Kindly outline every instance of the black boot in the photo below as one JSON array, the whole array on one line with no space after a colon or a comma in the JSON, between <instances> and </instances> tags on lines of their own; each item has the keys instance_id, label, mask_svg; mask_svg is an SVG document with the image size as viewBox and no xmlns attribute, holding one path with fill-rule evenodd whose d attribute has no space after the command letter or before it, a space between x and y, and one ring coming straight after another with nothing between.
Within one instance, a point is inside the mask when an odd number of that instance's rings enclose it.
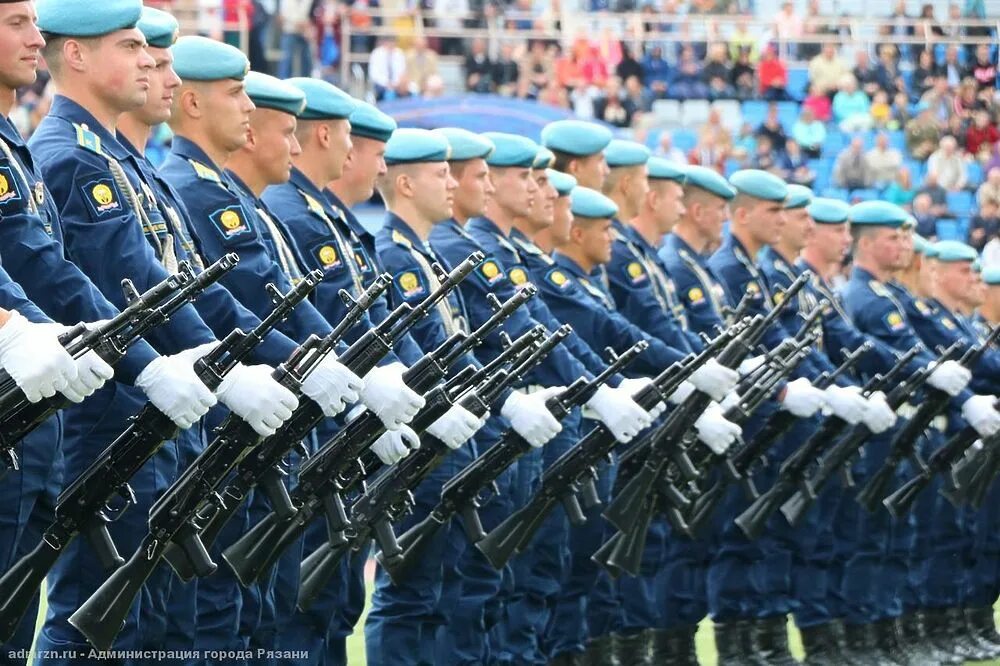
<instances>
[{"instance_id":1,"label":"black boot","mask_svg":"<svg viewBox=\"0 0 1000 666\"><path fill-rule=\"evenodd\" d=\"M770 666L797 666L795 659L791 656L788 645L787 620L786 616L777 616L758 620L753 623L753 661L758 664Z\"/></svg>"},{"instance_id":2,"label":"black boot","mask_svg":"<svg viewBox=\"0 0 1000 666\"><path fill-rule=\"evenodd\" d=\"M937 666L945 657L929 640L924 632L919 614L913 613L896 618L897 636L908 657L909 666Z\"/></svg>"},{"instance_id":3,"label":"black boot","mask_svg":"<svg viewBox=\"0 0 1000 666\"><path fill-rule=\"evenodd\" d=\"M844 624L844 635L846 647L845 663L855 666L883 666L875 649L873 636L869 625Z\"/></svg>"},{"instance_id":4,"label":"black boot","mask_svg":"<svg viewBox=\"0 0 1000 666\"><path fill-rule=\"evenodd\" d=\"M614 643L614 658L620 666L649 666L649 634L644 631L633 634L615 634L613 638Z\"/></svg>"},{"instance_id":5,"label":"black boot","mask_svg":"<svg viewBox=\"0 0 1000 666\"><path fill-rule=\"evenodd\" d=\"M941 663L947 665L964 663L966 658L958 646L958 642L955 638L949 625L949 619L947 613L944 609L928 609L922 613L922 617L924 629L930 641L938 650L942 659Z\"/></svg>"},{"instance_id":6,"label":"black boot","mask_svg":"<svg viewBox=\"0 0 1000 666\"><path fill-rule=\"evenodd\" d=\"M755 663L752 658L754 651L751 620L738 620L733 622L721 623L715 623L714 628L718 658L718 666L749 666Z\"/></svg>"},{"instance_id":7,"label":"black boot","mask_svg":"<svg viewBox=\"0 0 1000 666\"><path fill-rule=\"evenodd\" d=\"M565 652L555 656L548 662L548 666L581 666L581 659L583 655L581 653L571 652Z\"/></svg>"},{"instance_id":8,"label":"black boot","mask_svg":"<svg viewBox=\"0 0 1000 666\"><path fill-rule=\"evenodd\" d=\"M808 666L839 666L844 663L842 656L838 654L836 643L835 627L830 623L809 627L804 627L799 629L802 642L806 655L804 663Z\"/></svg>"},{"instance_id":9,"label":"black boot","mask_svg":"<svg viewBox=\"0 0 1000 666\"><path fill-rule=\"evenodd\" d=\"M990 660L990 652L983 647L969 631L966 622L963 608L949 608L946 612L946 616L950 633L955 642L961 656L967 660L976 661Z\"/></svg>"},{"instance_id":10,"label":"black boot","mask_svg":"<svg viewBox=\"0 0 1000 666\"><path fill-rule=\"evenodd\" d=\"M694 636L697 627L683 627L675 629L665 630L660 629L652 631L652 646L650 662L653 666L668 664L672 666L698 666L698 662L695 649Z\"/></svg>"},{"instance_id":11,"label":"black boot","mask_svg":"<svg viewBox=\"0 0 1000 666\"><path fill-rule=\"evenodd\" d=\"M879 654L885 663L898 664L902 666L909 666L910 657L907 651L903 646L900 637L897 632L896 618L888 618L872 623L871 628L875 644Z\"/></svg>"},{"instance_id":12,"label":"black boot","mask_svg":"<svg viewBox=\"0 0 1000 666\"><path fill-rule=\"evenodd\" d=\"M612 635L606 635L588 641L581 662L581 666L621 666L615 658L614 647L614 641Z\"/></svg>"},{"instance_id":13,"label":"black boot","mask_svg":"<svg viewBox=\"0 0 1000 666\"><path fill-rule=\"evenodd\" d=\"M993 659L1000 657L1000 634L997 634L993 608L988 607L983 608L969 608L965 609L966 624L970 631L976 638L981 646L986 650L990 652Z\"/></svg>"}]
</instances>

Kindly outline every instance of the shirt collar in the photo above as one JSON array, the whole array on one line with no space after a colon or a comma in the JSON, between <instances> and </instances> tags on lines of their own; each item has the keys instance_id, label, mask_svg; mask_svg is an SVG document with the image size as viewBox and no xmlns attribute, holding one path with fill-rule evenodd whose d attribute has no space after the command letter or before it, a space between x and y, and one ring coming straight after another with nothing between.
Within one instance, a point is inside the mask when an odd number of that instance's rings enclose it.
<instances>
[{"instance_id":1,"label":"shirt collar","mask_svg":"<svg viewBox=\"0 0 1000 666\"><path fill-rule=\"evenodd\" d=\"M865 269L856 266L852 269L851 280L857 280L865 282L877 281L875 276Z\"/></svg>"},{"instance_id":2,"label":"shirt collar","mask_svg":"<svg viewBox=\"0 0 1000 666\"><path fill-rule=\"evenodd\" d=\"M429 252L429 243L425 243L407 223L401 217L387 210L385 220L385 226L391 231L399 232L414 247L427 253Z\"/></svg>"},{"instance_id":3,"label":"shirt collar","mask_svg":"<svg viewBox=\"0 0 1000 666\"><path fill-rule=\"evenodd\" d=\"M701 253L697 252L682 238L676 234L672 233L667 236L665 243L672 244L678 252L685 252L702 264L706 261L707 257Z\"/></svg>"},{"instance_id":4,"label":"shirt collar","mask_svg":"<svg viewBox=\"0 0 1000 666\"><path fill-rule=\"evenodd\" d=\"M12 148L25 146L24 140L9 118L3 118L0 124L0 137Z\"/></svg>"},{"instance_id":5,"label":"shirt collar","mask_svg":"<svg viewBox=\"0 0 1000 666\"><path fill-rule=\"evenodd\" d=\"M171 151L181 157L199 162L222 175L224 172L207 154L202 148L192 141L182 136L174 136L172 140Z\"/></svg>"},{"instance_id":6,"label":"shirt collar","mask_svg":"<svg viewBox=\"0 0 1000 666\"><path fill-rule=\"evenodd\" d=\"M55 117L61 118L71 123L83 126L99 138L102 150L112 157L120 160L129 157L129 153L113 134L108 132L96 119L93 115L78 103L62 95L56 95L51 107L49 114Z\"/></svg>"},{"instance_id":7,"label":"shirt collar","mask_svg":"<svg viewBox=\"0 0 1000 666\"><path fill-rule=\"evenodd\" d=\"M305 174L294 165L291 170L290 183L295 187L315 199L322 204L329 203L321 190L315 186Z\"/></svg>"},{"instance_id":8,"label":"shirt collar","mask_svg":"<svg viewBox=\"0 0 1000 666\"><path fill-rule=\"evenodd\" d=\"M495 223L487 217L484 216L471 219L467 224L467 228L471 230L474 229L480 230L492 234L507 237Z\"/></svg>"},{"instance_id":9,"label":"shirt collar","mask_svg":"<svg viewBox=\"0 0 1000 666\"><path fill-rule=\"evenodd\" d=\"M558 251L554 253L553 258L556 264L560 266L578 278L588 280L592 277L586 273L576 262Z\"/></svg>"}]
</instances>

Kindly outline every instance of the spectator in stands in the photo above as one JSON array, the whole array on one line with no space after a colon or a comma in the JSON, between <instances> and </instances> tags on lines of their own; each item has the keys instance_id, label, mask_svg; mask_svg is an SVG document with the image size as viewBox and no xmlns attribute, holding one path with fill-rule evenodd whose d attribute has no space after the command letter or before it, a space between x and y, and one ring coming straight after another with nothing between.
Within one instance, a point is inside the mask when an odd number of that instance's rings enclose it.
<instances>
[{"instance_id":1,"label":"spectator in stands","mask_svg":"<svg viewBox=\"0 0 1000 666\"><path fill-rule=\"evenodd\" d=\"M894 98L891 110L891 118L886 128L893 130L902 130L913 116L910 110L910 102L907 93L903 92L898 92Z\"/></svg>"},{"instance_id":2,"label":"spectator in stands","mask_svg":"<svg viewBox=\"0 0 1000 666\"><path fill-rule=\"evenodd\" d=\"M455 33L459 33L466 28L474 27L480 22L481 18L464 19L466 15L470 14L471 9L469 0L432 0L428 15L433 18L433 25L440 30ZM464 56L465 52L463 40L459 37L450 36L440 38L438 51L441 55Z\"/></svg>"},{"instance_id":3,"label":"spectator in stands","mask_svg":"<svg viewBox=\"0 0 1000 666\"><path fill-rule=\"evenodd\" d=\"M673 145L672 136L669 131L663 131L660 135L657 148L652 153L676 164L686 165L688 162L687 156L678 148Z\"/></svg>"},{"instance_id":4,"label":"spectator in stands","mask_svg":"<svg viewBox=\"0 0 1000 666\"><path fill-rule=\"evenodd\" d=\"M951 44L946 47L944 63L939 64L935 66L937 76L945 78L948 87L953 88L957 87L963 78L964 70L959 61L958 56L958 46Z\"/></svg>"},{"instance_id":5,"label":"spectator in stands","mask_svg":"<svg viewBox=\"0 0 1000 666\"><path fill-rule=\"evenodd\" d=\"M663 56L662 46L653 46L643 58L641 63L644 82L658 99L666 97L670 78L670 68Z\"/></svg>"},{"instance_id":6,"label":"spectator in stands","mask_svg":"<svg viewBox=\"0 0 1000 666\"><path fill-rule=\"evenodd\" d=\"M556 80L552 80L548 84L540 93L538 99L542 103L547 104L554 107L566 109L571 109L572 107L567 89L559 84Z\"/></svg>"},{"instance_id":7,"label":"spectator in stands","mask_svg":"<svg viewBox=\"0 0 1000 666\"><path fill-rule=\"evenodd\" d=\"M940 141L938 149L930 155L927 162L929 173L932 171L936 173L941 186L947 190L953 192L963 189L967 182L967 162L958 150L957 142L953 136L943 136Z\"/></svg>"},{"instance_id":8,"label":"spectator in stands","mask_svg":"<svg viewBox=\"0 0 1000 666\"><path fill-rule=\"evenodd\" d=\"M880 90L884 91L890 96L894 95L899 90L905 89L905 85L899 73L897 64L898 58L898 51L894 45L890 44L885 44L879 47L879 61L876 67L876 72L878 87Z\"/></svg>"},{"instance_id":9,"label":"spectator in stands","mask_svg":"<svg viewBox=\"0 0 1000 666\"><path fill-rule=\"evenodd\" d=\"M780 161L779 154L775 149L770 139L767 135L758 135L756 149L751 158L750 163L751 168L767 171L780 177L784 178L787 174Z\"/></svg>"},{"instance_id":10,"label":"spectator in stands","mask_svg":"<svg viewBox=\"0 0 1000 666\"><path fill-rule=\"evenodd\" d=\"M769 46L764 49L758 68L758 81L760 94L763 99L771 101L788 100L789 98L787 91L788 77L787 68L784 62L778 55L774 47Z\"/></svg>"},{"instance_id":11,"label":"spectator in stands","mask_svg":"<svg viewBox=\"0 0 1000 666\"><path fill-rule=\"evenodd\" d=\"M855 53L855 66L852 71L857 86L869 97L875 93L880 87L879 73L877 67L871 63L866 50L860 49Z\"/></svg>"},{"instance_id":12,"label":"spectator in stands","mask_svg":"<svg viewBox=\"0 0 1000 666\"><path fill-rule=\"evenodd\" d=\"M914 35L925 40L923 42L933 44L946 34L943 27L936 21L933 4L929 3L925 3L921 8L920 17L921 21L916 27ZM930 53L924 48L924 44L910 44L909 47L912 56L919 61L924 53Z\"/></svg>"},{"instance_id":13,"label":"spectator in stands","mask_svg":"<svg viewBox=\"0 0 1000 666\"><path fill-rule=\"evenodd\" d=\"M935 81L934 86L922 96L920 102L927 104L931 110L933 117L940 127L946 127L949 119L953 113L955 108L955 101L947 80L944 76L939 76Z\"/></svg>"},{"instance_id":14,"label":"spectator in stands","mask_svg":"<svg viewBox=\"0 0 1000 666\"><path fill-rule=\"evenodd\" d=\"M786 1L782 3L781 8L774 20L774 31L781 48L781 54L784 58L793 59L798 57L798 43L803 35L803 23L802 19L795 10L793 2Z\"/></svg>"},{"instance_id":15,"label":"spectator in stands","mask_svg":"<svg viewBox=\"0 0 1000 666\"><path fill-rule=\"evenodd\" d=\"M970 219L969 243L978 250L982 251L989 240L996 237L1000 231L1000 206L994 201L989 201L986 205L980 205L979 211Z\"/></svg>"},{"instance_id":16,"label":"spectator in stands","mask_svg":"<svg viewBox=\"0 0 1000 666\"><path fill-rule=\"evenodd\" d=\"M701 138L698 144L688 153L688 164L697 165L713 168L720 173L724 173L724 164L728 156L726 152L715 145L715 139L713 134L704 134Z\"/></svg>"},{"instance_id":17,"label":"spectator in stands","mask_svg":"<svg viewBox=\"0 0 1000 666\"><path fill-rule=\"evenodd\" d=\"M529 44L528 52L522 57L518 68L521 79L521 89L525 91L525 95L531 99L536 99L540 93L555 78L554 59L547 46L542 40L531 40Z\"/></svg>"},{"instance_id":18,"label":"spectator in stands","mask_svg":"<svg viewBox=\"0 0 1000 666\"><path fill-rule=\"evenodd\" d=\"M224 33L223 38L225 42L238 48L244 49L242 42L245 30L247 42L246 49L252 70L270 74L270 68L266 56L263 43L263 36L270 18L263 6L252 0L222 0Z\"/></svg>"},{"instance_id":19,"label":"spectator in stands","mask_svg":"<svg viewBox=\"0 0 1000 666\"><path fill-rule=\"evenodd\" d=\"M872 175L863 151L863 143L860 137L855 137L836 159L834 166L833 181L837 186L848 189L857 189L870 188L873 182Z\"/></svg>"},{"instance_id":20,"label":"spectator in stands","mask_svg":"<svg viewBox=\"0 0 1000 666\"><path fill-rule=\"evenodd\" d=\"M898 169L893 180L883 192L882 198L886 201L903 207L909 209L915 195L915 190L912 183L912 177L910 169L904 166Z\"/></svg>"},{"instance_id":21,"label":"spectator in stands","mask_svg":"<svg viewBox=\"0 0 1000 666\"><path fill-rule=\"evenodd\" d=\"M632 76L625 80L625 93L628 100L637 111L643 112L647 112L651 111L653 99L651 91L643 87L638 77Z\"/></svg>"},{"instance_id":22,"label":"spectator in stands","mask_svg":"<svg viewBox=\"0 0 1000 666\"><path fill-rule=\"evenodd\" d=\"M915 33L909 17L906 12L906 4L905 0L897 0L892 13L884 26L884 33L893 37L901 37L905 38L910 37Z\"/></svg>"},{"instance_id":23,"label":"spectator in stands","mask_svg":"<svg viewBox=\"0 0 1000 666\"><path fill-rule=\"evenodd\" d=\"M680 58L669 85L669 97L680 100L691 99L703 99L707 97L708 89L701 77L701 66L695 56L693 47L689 45L684 45L681 51Z\"/></svg>"},{"instance_id":24,"label":"spectator in stands","mask_svg":"<svg viewBox=\"0 0 1000 666\"><path fill-rule=\"evenodd\" d=\"M975 55L975 59L966 72L966 76L973 78L977 83L979 90L988 90L992 92L996 90L997 84L997 67L995 62L990 59L990 46L987 44L980 44L976 46Z\"/></svg>"},{"instance_id":25,"label":"spectator in stands","mask_svg":"<svg viewBox=\"0 0 1000 666\"><path fill-rule=\"evenodd\" d=\"M757 139L753 129L749 122L744 122L738 132L734 142L730 157L738 160L743 168L749 168L750 164L750 160L755 153L757 148Z\"/></svg>"},{"instance_id":26,"label":"spectator in stands","mask_svg":"<svg viewBox=\"0 0 1000 666\"><path fill-rule=\"evenodd\" d=\"M832 108L831 97L825 94L814 84L809 87L809 93L802 105L802 109L809 109L812 113L816 120L824 123L829 122L832 118Z\"/></svg>"},{"instance_id":27,"label":"spectator in stands","mask_svg":"<svg viewBox=\"0 0 1000 666\"><path fill-rule=\"evenodd\" d=\"M932 204L932 212L939 217L950 217L952 216L948 210L947 203L947 191L938 183L938 175L933 170L929 169L925 175L922 185L917 190L916 195L925 194L930 197Z\"/></svg>"},{"instance_id":28,"label":"spectator in stands","mask_svg":"<svg viewBox=\"0 0 1000 666\"><path fill-rule=\"evenodd\" d=\"M810 84L817 87L818 91L823 94L832 96L836 91L840 81L845 75L850 73L845 62L838 54L836 44L828 42L822 45L822 52L809 62L808 71Z\"/></svg>"},{"instance_id":29,"label":"spectator in stands","mask_svg":"<svg viewBox=\"0 0 1000 666\"><path fill-rule=\"evenodd\" d=\"M282 30L281 41L282 58L278 70L278 78L289 78L293 76L310 77L313 72L313 25L310 19L313 0L283 0L280 6L279 21Z\"/></svg>"},{"instance_id":30,"label":"spectator in stands","mask_svg":"<svg viewBox=\"0 0 1000 666\"><path fill-rule=\"evenodd\" d=\"M863 91L859 90L854 76L848 75L842 80L840 89L834 97L832 105L833 119L838 125L842 131L849 133L871 129L872 121L869 111L870 107L869 97Z\"/></svg>"},{"instance_id":31,"label":"spectator in stands","mask_svg":"<svg viewBox=\"0 0 1000 666\"><path fill-rule=\"evenodd\" d=\"M912 73L911 78L911 93L914 99L920 99L922 95L933 87L936 76L936 70L934 65L932 52L929 50L922 50L918 58L917 64Z\"/></svg>"},{"instance_id":32,"label":"spectator in stands","mask_svg":"<svg viewBox=\"0 0 1000 666\"><path fill-rule=\"evenodd\" d=\"M784 150L787 137L783 126L780 120L777 104L772 102L768 107L767 115L762 123L757 129L757 133L758 137L765 136L769 138L771 144L776 151L780 152Z\"/></svg>"},{"instance_id":33,"label":"spectator in stands","mask_svg":"<svg viewBox=\"0 0 1000 666\"><path fill-rule=\"evenodd\" d=\"M980 97L980 93L976 81L970 77L963 80L958 89L957 93L952 98L952 115L956 115L961 118L964 122L972 122L973 114L978 110L988 108L987 103Z\"/></svg>"},{"instance_id":34,"label":"spectator in stands","mask_svg":"<svg viewBox=\"0 0 1000 666\"><path fill-rule=\"evenodd\" d=\"M467 90L471 92L482 93L490 93L493 89L493 65L487 52L487 45L485 40L481 38L474 38L470 44L468 53L465 58L464 70Z\"/></svg>"},{"instance_id":35,"label":"spectator in stands","mask_svg":"<svg viewBox=\"0 0 1000 666\"><path fill-rule=\"evenodd\" d=\"M792 128L792 137L801 147L802 151L810 158L820 158L822 145L826 138L826 129L824 124L816 119L811 108L803 105L800 115Z\"/></svg>"},{"instance_id":36,"label":"spectator in stands","mask_svg":"<svg viewBox=\"0 0 1000 666\"><path fill-rule=\"evenodd\" d=\"M785 174L780 176L789 182L811 187L816 178L816 173L809 167L807 155L801 149L796 141L790 139L786 141L784 153L780 156L779 161L783 168Z\"/></svg>"},{"instance_id":37,"label":"spectator in stands","mask_svg":"<svg viewBox=\"0 0 1000 666\"><path fill-rule=\"evenodd\" d=\"M497 93L506 96L513 96L519 79L519 68L514 56L514 46L508 43L503 43L500 47L499 58L493 62L492 73L492 82Z\"/></svg>"},{"instance_id":38,"label":"spectator in stands","mask_svg":"<svg viewBox=\"0 0 1000 666\"><path fill-rule=\"evenodd\" d=\"M937 239L936 224L938 217L934 212L931 197L926 193L918 193L914 198L912 204L912 212L917 223L915 231L918 234L929 240Z\"/></svg>"},{"instance_id":39,"label":"spectator in stands","mask_svg":"<svg viewBox=\"0 0 1000 666\"><path fill-rule=\"evenodd\" d=\"M708 57L702 72L702 79L708 89L709 100L733 98L733 90L729 83L730 69L726 61L726 49L723 43L713 43L709 48Z\"/></svg>"},{"instance_id":40,"label":"spectator in stands","mask_svg":"<svg viewBox=\"0 0 1000 666\"><path fill-rule=\"evenodd\" d=\"M941 130L934 116L933 110L926 103L920 102L915 109L917 115L905 124L905 137L907 150L911 156L919 160L924 160L936 149L941 136Z\"/></svg>"},{"instance_id":41,"label":"spectator in stands","mask_svg":"<svg viewBox=\"0 0 1000 666\"><path fill-rule=\"evenodd\" d=\"M428 47L426 38L421 35L416 35L413 40L413 46L406 55L406 74L408 79L417 89L422 96L428 91L428 81L433 77L439 77L438 54Z\"/></svg>"},{"instance_id":42,"label":"spectator in stands","mask_svg":"<svg viewBox=\"0 0 1000 666\"><path fill-rule=\"evenodd\" d=\"M603 55L598 45L594 44L589 47L588 52L579 63L581 75L586 85L601 88L607 83L609 76L609 72L607 64Z\"/></svg>"},{"instance_id":43,"label":"spectator in stands","mask_svg":"<svg viewBox=\"0 0 1000 666\"><path fill-rule=\"evenodd\" d=\"M835 36L837 32L837 27L825 22L824 12L820 5L820 0L809 0L803 28L804 43L800 43L798 57L802 60L811 60L822 52L822 44L812 40L817 37L828 36Z\"/></svg>"},{"instance_id":44,"label":"spectator in stands","mask_svg":"<svg viewBox=\"0 0 1000 666\"><path fill-rule=\"evenodd\" d=\"M756 71L752 63L749 49L743 48L739 52L730 72L730 84L733 90L735 97L740 100L746 100L754 98L755 94L755 87L754 83Z\"/></svg>"},{"instance_id":45,"label":"spectator in stands","mask_svg":"<svg viewBox=\"0 0 1000 666\"><path fill-rule=\"evenodd\" d=\"M750 15L742 14L738 19L728 40L730 59L735 62L739 59L740 53L746 51L748 63L752 65L759 59L759 46L760 42L759 35L754 34L749 28Z\"/></svg>"},{"instance_id":46,"label":"spectator in stands","mask_svg":"<svg viewBox=\"0 0 1000 666\"><path fill-rule=\"evenodd\" d=\"M886 129L892 119L892 108L889 102L889 95L883 90L878 90L874 96L870 107L870 111L873 127L879 129Z\"/></svg>"},{"instance_id":47,"label":"spectator in stands","mask_svg":"<svg viewBox=\"0 0 1000 666\"><path fill-rule=\"evenodd\" d=\"M631 101L625 95L621 88L621 83L617 77L611 77L606 83L604 91L593 101L594 116L598 119L620 128L631 127L633 118L637 110Z\"/></svg>"},{"instance_id":48,"label":"spectator in stands","mask_svg":"<svg viewBox=\"0 0 1000 666\"><path fill-rule=\"evenodd\" d=\"M622 57L615 68L615 74L623 81L627 82L630 77L636 77L641 83L643 78L643 71L642 66L639 61L635 59L631 48L622 41L621 46Z\"/></svg>"},{"instance_id":49,"label":"spectator in stands","mask_svg":"<svg viewBox=\"0 0 1000 666\"><path fill-rule=\"evenodd\" d=\"M872 185L879 189L883 189L893 182L902 164L902 154L894 148L890 147L888 136L884 133L880 133L876 136L875 145L864 155L870 172Z\"/></svg>"},{"instance_id":50,"label":"spectator in stands","mask_svg":"<svg viewBox=\"0 0 1000 666\"><path fill-rule=\"evenodd\" d=\"M988 111L984 110L976 110L973 115L973 121L966 131L965 149L972 158L983 163L987 162L990 158L993 146L1000 138L1000 132L994 124Z\"/></svg>"},{"instance_id":51,"label":"spectator in stands","mask_svg":"<svg viewBox=\"0 0 1000 666\"><path fill-rule=\"evenodd\" d=\"M977 203L980 208L993 204L1000 210L1000 168L994 167L987 171L986 179L979 187L976 194Z\"/></svg>"},{"instance_id":52,"label":"spectator in stands","mask_svg":"<svg viewBox=\"0 0 1000 666\"><path fill-rule=\"evenodd\" d=\"M374 90L376 100L381 101L388 98L409 96L408 82L406 75L406 57L397 44L395 36L388 35L380 38L378 46L371 52L368 67L368 74Z\"/></svg>"}]
</instances>

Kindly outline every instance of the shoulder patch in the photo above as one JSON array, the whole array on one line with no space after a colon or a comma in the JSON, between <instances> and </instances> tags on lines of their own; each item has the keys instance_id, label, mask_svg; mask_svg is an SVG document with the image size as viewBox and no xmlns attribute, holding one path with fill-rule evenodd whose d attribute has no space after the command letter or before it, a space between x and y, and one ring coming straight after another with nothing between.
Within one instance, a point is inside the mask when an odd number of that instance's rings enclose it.
<instances>
[{"instance_id":1,"label":"shoulder patch","mask_svg":"<svg viewBox=\"0 0 1000 666\"><path fill-rule=\"evenodd\" d=\"M100 137L86 127L86 125L74 124L76 131L78 145L90 151L103 156Z\"/></svg>"},{"instance_id":2,"label":"shoulder patch","mask_svg":"<svg viewBox=\"0 0 1000 666\"><path fill-rule=\"evenodd\" d=\"M637 285L646 281L648 277L644 268L638 261L632 261L625 268L626 277L631 285Z\"/></svg>"},{"instance_id":3,"label":"shoulder patch","mask_svg":"<svg viewBox=\"0 0 1000 666\"><path fill-rule=\"evenodd\" d=\"M112 178L108 177L97 177L81 181L80 186L82 195L95 218L99 219L123 212L122 198L117 186Z\"/></svg>"},{"instance_id":4,"label":"shoulder patch","mask_svg":"<svg viewBox=\"0 0 1000 666\"><path fill-rule=\"evenodd\" d=\"M316 257L320 267L325 271L331 271L339 268L343 266L343 260L333 242L322 242L313 247L313 253Z\"/></svg>"},{"instance_id":5,"label":"shoulder patch","mask_svg":"<svg viewBox=\"0 0 1000 666\"><path fill-rule=\"evenodd\" d=\"M0 206L5 208L11 204L25 201L25 196L21 189L17 176L9 164L0 165Z\"/></svg>"},{"instance_id":6,"label":"shoulder patch","mask_svg":"<svg viewBox=\"0 0 1000 666\"><path fill-rule=\"evenodd\" d=\"M487 257L475 270L476 275L489 287L493 286L504 278L506 274L500 264L492 257Z\"/></svg>"},{"instance_id":7,"label":"shoulder patch","mask_svg":"<svg viewBox=\"0 0 1000 666\"><path fill-rule=\"evenodd\" d=\"M522 286L528 282L528 276L526 270L520 267L516 267L509 270L508 277L515 286Z\"/></svg>"},{"instance_id":8,"label":"shoulder patch","mask_svg":"<svg viewBox=\"0 0 1000 666\"><path fill-rule=\"evenodd\" d=\"M393 230L391 237L394 242L403 246L409 249L413 248L412 247L412 243L408 240L404 234L397 230Z\"/></svg>"},{"instance_id":9,"label":"shoulder patch","mask_svg":"<svg viewBox=\"0 0 1000 666\"><path fill-rule=\"evenodd\" d=\"M904 318L898 311L890 311L885 317L885 322L891 331L898 331L903 329L906 325Z\"/></svg>"},{"instance_id":10,"label":"shoulder patch","mask_svg":"<svg viewBox=\"0 0 1000 666\"><path fill-rule=\"evenodd\" d=\"M871 288L872 292L879 296L887 298L891 298L890 294L886 287L881 283L875 280L869 280L869 287Z\"/></svg>"},{"instance_id":11,"label":"shoulder patch","mask_svg":"<svg viewBox=\"0 0 1000 666\"><path fill-rule=\"evenodd\" d=\"M701 303L705 300L705 295L703 291L700 287L692 287L687 293L687 297L690 305L697 305Z\"/></svg>"},{"instance_id":12,"label":"shoulder patch","mask_svg":"<svg viewBox=\"0 0 1000 666\"><path fill-rule=\"evenodd\" d=\"M219 173L213 169L193 159L188 159L189 162L192 166L197 176L201 179L219 183L221 183L221 179Z\"/></svg>"},{"instance_id":13,"label":"shoulder patch","mask_svg":"<svg viewBox=\"0 0 1000 666\"><path fill-rule=\"evenodd\" d=\"M393 281L396 288L404 300L409 300L425 296L428 292L427 285L423 275L418 271L404 271L395 275Z\"/></svg>"},{"instance_id":14,"label":"shoulder patch","mask_svg":"<svg viewBox=\"0 0 1000 666\"><path fill-rule=\"evenodd\" d=\"M546 275L546 280L556 287L561 291L564 291L570 288L572 284L567 276L560 269L551 269Z\"/></svg>"},{"instance_id":15,"label":"shoulder patch","mask_svg":"<svg viewBox=\"0 0 1000 666\"><path fill-rule=\"evenodd\" d=\"M218 232L227 240L244 235L251 232L252 230L245 212L240 204L234 204L213 212L209 217Z\"/></svg>"}]
</instances>

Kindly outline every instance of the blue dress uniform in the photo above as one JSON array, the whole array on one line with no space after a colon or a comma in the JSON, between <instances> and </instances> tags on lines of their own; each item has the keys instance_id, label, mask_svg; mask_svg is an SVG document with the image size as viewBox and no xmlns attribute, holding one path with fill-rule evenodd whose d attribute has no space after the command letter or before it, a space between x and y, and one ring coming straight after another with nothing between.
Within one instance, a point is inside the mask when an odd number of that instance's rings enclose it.
<instances>
[{"instance_id":1,"label":"blue dress uniform","mask_svg":"<svg viewBox=\"0 0 1000 666\"><path fill-rule=\"evenodd\" d=\"M454 562L465 547L464 537L457 522L440 531L424 557L425 564L399 585L394 585L380 567L376 575L376 588L365 627L367 662L375 664L457 663L480 659L481 655L452 654L441 658L435 656L435 635L450 613L460 613L461 609L442 607L441 600L444 562ZM419 302L432 292L438 281L430 266L439 259L428 243L418 237L405 221L389 212L383 226L376 235L376 261L395 278L389 293L390 306ZM454 332L467 329L467 319L460 293L453 292L410 330L413 338L423 353L433 351ZM416 130L397 130L386 144L386 163L446 162L449 151L447 140L428 132ZM448 455L440 466L414 490L415 510L396 527L400 532L406 530L437 503L442 485L475 457L475 442L471 441ZM471 355L458 362L456 369L476 362ZM481 605L465 612L483 611ZM502 504L504 497L495 498Z\"/></svg>"}]
</instances>

